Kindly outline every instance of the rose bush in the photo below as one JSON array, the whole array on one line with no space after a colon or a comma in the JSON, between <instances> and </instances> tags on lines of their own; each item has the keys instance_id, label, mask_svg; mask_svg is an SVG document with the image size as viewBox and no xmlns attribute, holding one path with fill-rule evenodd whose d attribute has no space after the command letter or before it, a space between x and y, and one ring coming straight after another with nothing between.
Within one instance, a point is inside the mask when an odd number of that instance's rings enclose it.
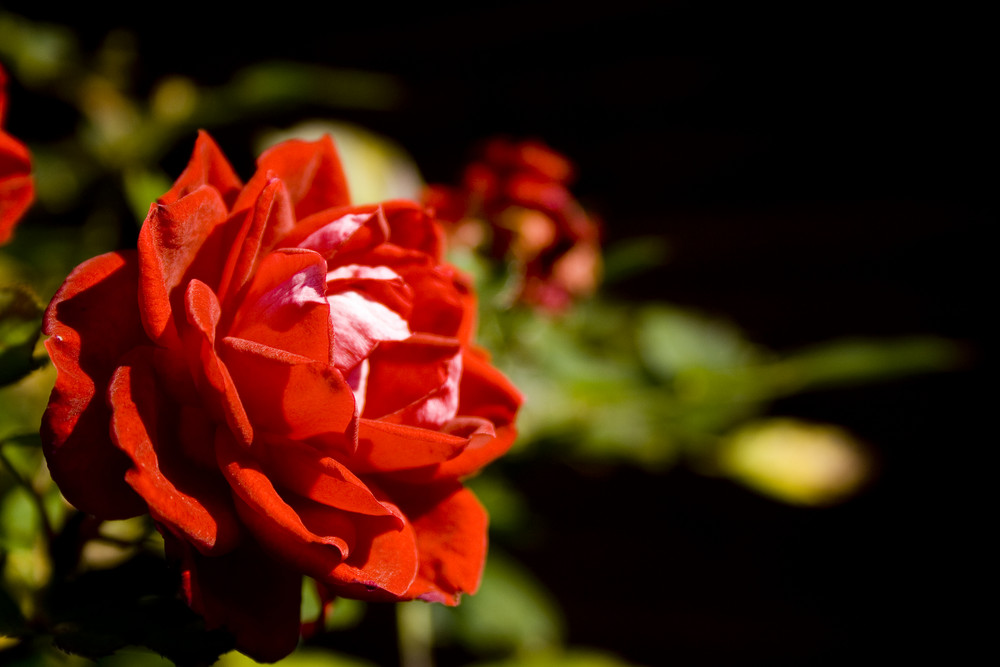
<instances>
[{"instance_id":1,"label":"rose bush","mask_svg":"<svg viewBox=\"0 0 1000 667\"><path fill-rule=\"evenodd\" d=\"M31 174L30 156L26 147L3 130L3 126L7 102L6 95L6 73L0 65L0 246L9 240L16 224L32 201L34 192Z\"/></svg>"},{"instance_id":2,"label":"rose bush","mask_svg":"<svg viewBox=\"0 0 1000 667\"><path fill-rule=\"evenodd\" d=\"M573 174L573 167L566 158L541 143L532 141L513 142L503 139L494 139L488 143L479 158L467 166L460 187L432 185L426 191L424 200L446 224L454 242L476 246L484 236L490 238L490 254L511 261L520 269L522 281L518 298L543 310L558 311L568 306L574 298L591 293L596 286L600 269L599 226L567 189Z\"/></svg>"},{"instance_id":3,"label":"rose bush","mask_svg":"<svg viewBox=\"0 0 1000 667\"><path fill-rule=\"evenodd\" d=\"M474 297L462 276L441 261L440 227L423 206L403 200L364 206L349 206L346 182L332 140L286 142L262 154L253 178L244 186L209 135L201 133L188 166L171 189L150 207L135 251L112 252L87 261L70 274L45 314L46 345L59 374L41 427L48 465L66 498L79 509L108 520L149 513L182 567L184 595L211 627L225 626L235 635L238 649L259 660L275 660L292 651L298 638L301 575L313 577L329 595L372 600L425 600L456 604L461 593L476 591L485 557L487 515L460 480L509 449L521 396L472 343Z\"/></svg>"}]
</instances>

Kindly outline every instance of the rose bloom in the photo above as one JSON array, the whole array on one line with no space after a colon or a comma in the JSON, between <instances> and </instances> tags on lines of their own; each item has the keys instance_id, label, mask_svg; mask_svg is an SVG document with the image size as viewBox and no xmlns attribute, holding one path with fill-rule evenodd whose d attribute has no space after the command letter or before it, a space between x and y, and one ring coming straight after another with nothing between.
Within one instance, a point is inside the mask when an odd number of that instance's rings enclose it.
<instances>
[{"instance_id":1,"label":"rose bloom","mask_svg":"<svg viewBox=\"0 0 1000 667\"><path fill-rule=\"evenodd\" d=\"M6 90L6 73L0 65L0 245L9 241L16 224L32 201L34 192L31 171L30 156L27 147L2 130L7 103Z\"/></svg>"},{"instance_id":2,"label":"rose bloom","mask_svg":"<svg viewBox=\"0 0 1000 667\"><path fill-rule=\"evenodd\" d=\"M274 661L293 650L299 638L301 575L313 577L328 596L391 601L420 599L452 605L478 587L486 551L487 514L460 480L508 450L521 395L472 343L474 298L464 278L442 261L440 227L421 205L405 201L349 206L345 180L332 140L285 142L262 154L254 177L244 186L211 138L202 132L187 167L171 190L151 206L135 251L112 252L87 261L72 272L47 309L43 327L58 376L42 425L43 443L52 475L71 504L102 519L119 519L149 512L165 539L168 554L180 560L184 595L211 627L226 626L235 636L237 649L259 660Z\"/></svg>"},{"instance_id":3,"label":"rose bloom","mask_svg":"<svg viewBox=\"0 0 1000 667\"><path fill-rule=\"evenodd\" d=\"M514 142L495 138L487 144L480 157L466 168L460 188L432 185L425 194L425 201L447 225L453 243L475 247L489 235L492 256L513 261L521 272L522 283L519 296L522 301L549 311L562 311L577 297L589 294L595 289L600 270L599 225L580 205L567 189L573 174L573 167L566 158L541 143L532 141Z\"/></svg>"}]
</instances>

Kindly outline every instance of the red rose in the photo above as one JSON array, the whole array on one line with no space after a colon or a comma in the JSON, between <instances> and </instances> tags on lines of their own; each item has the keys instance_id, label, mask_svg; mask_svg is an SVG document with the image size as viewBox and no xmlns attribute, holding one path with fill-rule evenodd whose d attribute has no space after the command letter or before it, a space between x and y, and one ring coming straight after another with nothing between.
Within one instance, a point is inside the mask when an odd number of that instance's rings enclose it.
<instances>
[{"instance_id":1,"label":"red rose","mask_svg":"<svg viewBox=\"0 0 1000 667\"><path fill-rule=\"evenodd\" d=\"M541 143L529 141L515 143L495 138L487 144L481 158L466 167L461 187L431 186L425 196L426 203L435 209L438 217L447 223L452 240L462 245L478 245L484 222L492 238L491 252L495 257L514 261L522 273L521 300L547 310L562 310L576 297L588 294L595 288L600 267L599 227L568 191L574 169L567 159Z\"/></svg>"},{"instance_id":2,"label":"red rose","mask_svg":"<svg viewBox=\"0 0 1000 667\"><path fill-rule=\"evenodd\" d=\"M2 130L6 108L6 73L0 65L0 246L10 240L15 225L32 201L34 192L31 176L30 154L25 146Z\"/></svg>"},{"instance_id":3,"label":"red rose","mask_svg":"<svg viewBox=\"0 0 1000 667\"><path fill-rule=\"evenodd\" d=\"M505 452L513 440L519 394L472 344L474 299L464 279L442 261L440 228L421 205L402 201L350 207L344 177L332 140L285 142L261 155L255 176L244 186L213 141L201 133L189 164L171 190L151 206L135 251L114 252L86 261L69 276L46 311L44 333L59 376L43 421L45 451L53 478L75 507L109 520L149 512L182 565L185 594L211 627L225 626L236 635L238 649L257 659L276 660L292 651L298 638L301 574L313 577L332 595L373 600L421 599L456 604L461 593L477 589L486 550L486 513L459 480Z\"/></svg>"}]
</instances>

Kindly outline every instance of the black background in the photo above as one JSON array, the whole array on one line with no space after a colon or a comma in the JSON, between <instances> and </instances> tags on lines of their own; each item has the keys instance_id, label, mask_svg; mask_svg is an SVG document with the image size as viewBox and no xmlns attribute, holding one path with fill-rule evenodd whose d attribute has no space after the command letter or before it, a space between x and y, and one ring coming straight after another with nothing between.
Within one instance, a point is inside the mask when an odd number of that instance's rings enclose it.
<instances>
[{"instance_id":1,"label":"black background","mask_svg":"<svg viewBox=\"0 0 1000 667\"><path fill-rule=\"evenodd\" d=\"M997 439L985 422L994 389L988 384L987 313L995 308L988 226L996 219L985 194L995 182L994 108L986 102L996 74L979 46L982 17L888 3L737 7L716 3L613 2L599 8L583 4L483 3L461 7L329 7L321 11L272 5L208 13L166 6L97 18L83 6L56 17L11 6L12 11L74 27L85 48L95 48L111 28L126 27L138 37L140 91L167 74L184 74L204 83L224 83L242 66L272 57L394 74L406 91L400 108L389 112L349 111L341 116L392 137L412 153L428 181L452 181L476 141L498 133L541 138L570 157L580 169L575 191L605 221L608 242L643 234L662 235L670 245L670 262L610 290L615 299L666 299L730 318L763 345L783 349L843 336L942 335L967 342L969 363L957 372L797 397L772 406L772 413L842 424L876 448L880 477L858 497L839 507L813 511L781 506L726 482L679 469L663 475L634 470L593 470L550 462L512 469L549 536L517 553L552 590L568 615L570 640L649 665L734 665L874 664L934 655L952 661L971 649L976 633L967 618L966 596L978 589L986 451ZM45 137L45 128L15 99L7 124L28 140ZM363 627L341 645L370 653L375 641ZM252 156L219 140L245 176ZM190 148L184 147L163 165L178 174ZM307 109L280 120L301 120Z\"/></svg>"}]
</instances>

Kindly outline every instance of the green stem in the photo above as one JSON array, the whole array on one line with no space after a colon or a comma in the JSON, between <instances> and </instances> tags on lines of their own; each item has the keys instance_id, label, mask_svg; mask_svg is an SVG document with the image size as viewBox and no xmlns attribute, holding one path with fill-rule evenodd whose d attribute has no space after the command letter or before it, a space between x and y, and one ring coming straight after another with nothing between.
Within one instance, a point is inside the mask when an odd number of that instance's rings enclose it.
<instances>
[{"instance_id":1,"label":"green stem","mask_svg":"<svg viewBox=\"0 0 1000 667\"><path fill-rule=\"evenodd\" d=\"M397 625L401 667L433 667L433 628L432 609L430 605L425 603L415 601L397 604Z\"/></svg>"}]
</instances>

